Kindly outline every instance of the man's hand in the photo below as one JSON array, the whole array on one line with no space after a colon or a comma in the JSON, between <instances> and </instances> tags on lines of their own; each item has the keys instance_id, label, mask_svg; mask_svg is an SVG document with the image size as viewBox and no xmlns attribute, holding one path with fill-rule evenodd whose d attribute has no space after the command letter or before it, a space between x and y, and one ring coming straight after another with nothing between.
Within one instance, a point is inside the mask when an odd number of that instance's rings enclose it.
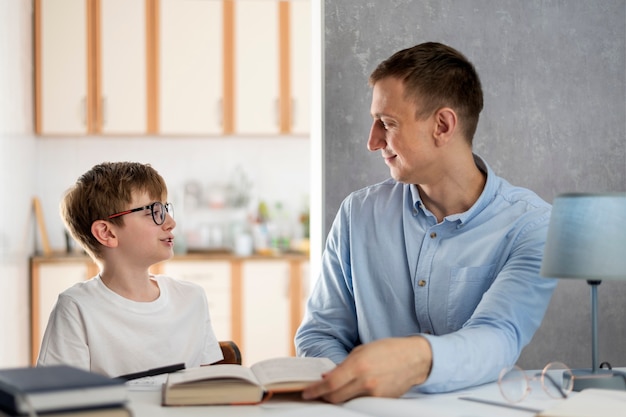
<instances>
[{"instance_id":1,"label":"man's hand","mask_svg":"<svg viewBox=\"0 0 626 417\"><path fill-rule=\"evenodd\" d=\"M340 403L356 397L365 396L390 397L397 398L406 393L412 386L423 383L427 378L432 365L432 351L427 340L419 336L412 336L404 338L391 338L378 340L355 348L341 364L331 371L323 375L322 381L310 385L303 392L303 398L307 400L321 398L332 403Z\"/></svg>"}]
</instances>

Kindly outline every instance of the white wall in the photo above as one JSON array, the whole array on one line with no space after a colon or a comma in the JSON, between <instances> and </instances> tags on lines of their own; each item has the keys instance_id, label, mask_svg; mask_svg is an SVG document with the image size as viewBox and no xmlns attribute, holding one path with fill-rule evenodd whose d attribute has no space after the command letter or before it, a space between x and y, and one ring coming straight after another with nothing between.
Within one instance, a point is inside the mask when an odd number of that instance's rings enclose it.
<instances>
[{"instance_id":1,"label":"white wall","mask_svg":"<svg viewBox=\"0 0 626 417\"><path fill-rule=\"evenodd\" d=\"M28 279L28 258L32 249L32 214L30 197L35 188L35 154L36 140L33 135L32 84L33 75L32 56L32 6L30 1L16 0L0 1L0 214L0 367L27 364L29 353L28 329L29 323Z\"/></svg>"}]
</instances>

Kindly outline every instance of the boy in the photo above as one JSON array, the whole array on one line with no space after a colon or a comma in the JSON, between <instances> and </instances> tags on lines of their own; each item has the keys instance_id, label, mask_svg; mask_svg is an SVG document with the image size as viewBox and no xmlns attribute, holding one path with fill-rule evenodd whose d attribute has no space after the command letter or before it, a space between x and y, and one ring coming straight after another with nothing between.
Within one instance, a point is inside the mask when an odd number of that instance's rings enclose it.
<instances>
[{"instance_id":1,"label":"boy","mask_svg":"<svg viewBox=\"0 0 626 417\"><path fill-rule=\"evenodd\" d=\"M162 177L148 164L128 162L99 163L81 176L65 195L61 203L61 216L70 233L100 266L100 274L87 281L78 283L61 293L50 317L44 336L37 365L64 363L113 377L182 362L188 367L192 367L213 363L223 358L212 328L205 293L199 286L165 276L149 274L149 267L172 257L175 225L171 203L166 203L167 187Z\"/></svg>"}]
</instances>

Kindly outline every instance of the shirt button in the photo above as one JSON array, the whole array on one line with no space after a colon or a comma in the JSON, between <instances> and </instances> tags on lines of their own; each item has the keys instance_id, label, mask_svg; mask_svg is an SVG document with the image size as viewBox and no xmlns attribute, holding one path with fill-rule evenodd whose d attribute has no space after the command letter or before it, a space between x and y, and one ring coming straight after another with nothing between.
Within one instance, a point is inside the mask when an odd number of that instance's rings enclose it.
<instances>
[{"instance_id":1,"label":"shirt button","mask_svg":"<svg viewBox=\"0 0 626 417\"><path fill-rule=\"evenodd\" d=\"M431 232L430 235L430 237L434 239L435 238L437 237L437 233L435 232Z\"/></svg>"},{"instance_id":2,"label":"shirt button","mask_svg":"<svg viewBox=\"0 0 626 417\"><path fill-rule=\"evenodd\" d=\"M418 282L418 286L423 287L426 285L426 281L424 280L419 280Z\"/></svg>"}]
</instances>

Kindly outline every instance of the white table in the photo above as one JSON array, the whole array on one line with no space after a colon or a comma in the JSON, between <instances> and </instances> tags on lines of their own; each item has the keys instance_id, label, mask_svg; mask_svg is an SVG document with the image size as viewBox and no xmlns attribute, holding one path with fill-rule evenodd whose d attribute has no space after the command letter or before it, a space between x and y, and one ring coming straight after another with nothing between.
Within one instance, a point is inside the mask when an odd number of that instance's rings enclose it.
<instances>
[{"instance_id":1,"label":"white table","mask_svg":"<svg viewBox=\"0 0 626 417\"><path fill-rule=\"evenodd\" d=\"M365 397L353 400L341 405L333 405L321 402L307 402L271 400L263 404L254 406L214 406L164 407L160 405L161 395L159 390L139 391L131 390L129 406L135 417L144 417L199 416L208 417L212 416L233 417L279 416L318 417L365 417L369 416L386 417L418 417L422 416L433 417L532 417L535 413L531 411L524 411L460 399L460 397L471 397L506 403L500 396L496 383L454 393L431 395L417 394L411 398L393 399ZM560 400L554 400L545 395L539 386L536 386L526 400L518 405L540 409L548 408Z\"/></svg>"}]
</instances>

